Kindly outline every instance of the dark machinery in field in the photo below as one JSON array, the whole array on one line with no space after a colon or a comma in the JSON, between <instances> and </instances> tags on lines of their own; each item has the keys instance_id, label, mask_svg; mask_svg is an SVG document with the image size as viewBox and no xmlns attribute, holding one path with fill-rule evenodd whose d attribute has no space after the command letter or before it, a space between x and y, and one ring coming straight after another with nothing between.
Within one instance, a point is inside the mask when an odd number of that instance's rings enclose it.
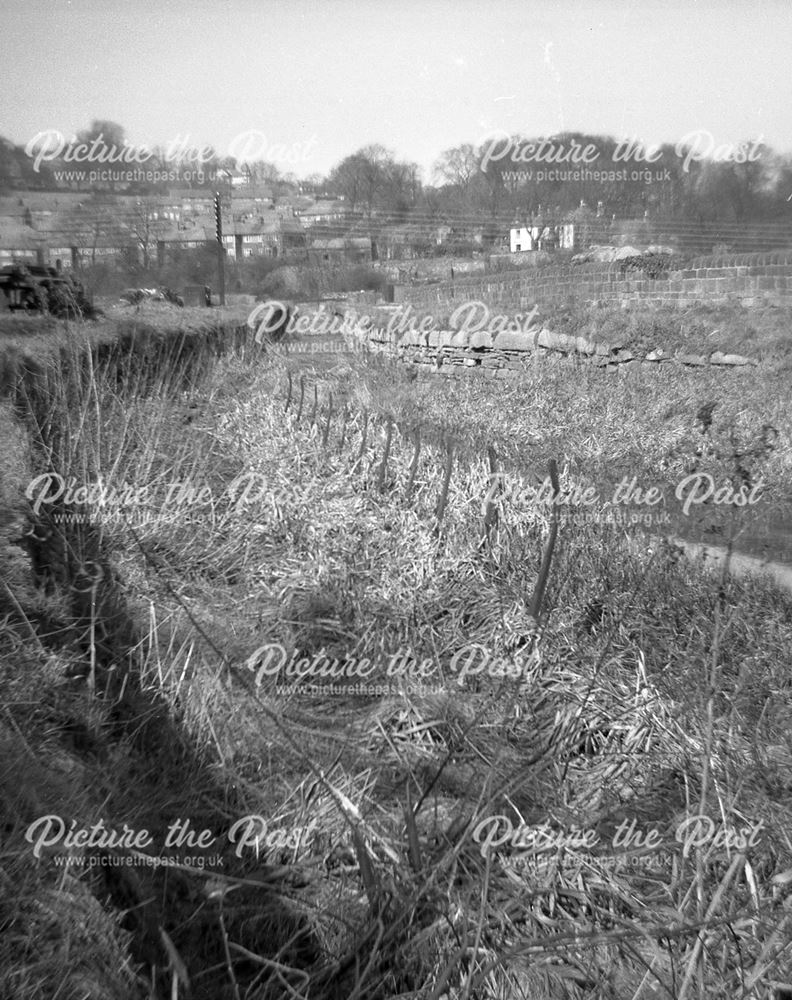
<instances>
[{"instance_id":1,"label":"dark machinery in field","mask_svg":"<svg viewBox=\"0 0 792 1000\"><path fill-rule=\"evenodd\" d=\"M121 299L126 302L133 305L139 305L142 301L157 302L166 302L183 308L185 304L183 297L178 295L170 289L166 287L158 288L134 288L128 289L122 293Z\"/></svg>"},{"instance_id":2,"label":"dark machinery in field","mask_svg":"<svg viewBox=\"0 0 792 1000\"><path fill-rule=\"evenodd\" d=\"M99 313L94 308L81 282L72 276L63 274L54 268L28 264L12 264L0 268L0 290L4 295L7 307L12 311L49 313L64 318L93 318Z\"/></svg>"}]
</instances>

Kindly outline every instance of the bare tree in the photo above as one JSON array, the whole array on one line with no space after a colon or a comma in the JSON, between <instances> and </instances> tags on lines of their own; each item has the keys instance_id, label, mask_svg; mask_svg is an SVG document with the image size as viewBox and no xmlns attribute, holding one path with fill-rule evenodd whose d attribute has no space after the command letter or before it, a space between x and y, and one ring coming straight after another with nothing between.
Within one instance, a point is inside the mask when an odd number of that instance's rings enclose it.
<instances>
[{"instance_id":1,"label":"bare tree","mask_svg":"<svg viewBox=\"0 0 792 1000\"><path fill-rule=\"evenodd\" d=\"M87 129L81 131L76 135L79 143L90 144L100 137L106 147L115 147L119 153L126 143L125 131L123 127L117 123L109 120L95 119Z\"/></svg>"},{"instance_id":2,"label":"bare tree","mask_svg":"<svg viewBox=\"0 0 792 1000\"><path fill-rule=\"evenodd\" d=\"M390 176L389 169L393 162L393 155L381 145L370 145L346 158L330 173L331 185L343 195L353 211L359 205L363 206L368 217L370 219L377 201L387 185Z\"/></svg>"},{"instance_id":3,"label":"bare tree","mask_svg":"<svg viewBox=\"0 0 792 1000\"><path fill-rule=\"evenodd\" d=\"M158 217L157 205L154 199L141 198L137 200L136 204L129 223L129 231L134 244L140 251L144 270L149 270L152 251L156 256L156 247L157 241L166 228L166 222Z\"/></svg>"},{"instance_id":4,"label":"bare tree","mask_svg":"<svg viewBox=\"0 0 792 1000\"><path fill-rule=\"evenodd\" d=\"M468 192L472 181L479 168L479 157L474 146L469 143L465 143L444 151L435 163L433 171L433 179L442 183L458 186L464 193Z\"/></svg>"},{"instance_id":5,"label":"bare tree","mask_svg":"<svg viewBox=\"0 0 792 1000\"><path fill-rule=\"evenodd\" d=\"M119 222L117 199L114 195L106 194L86 195L86 200L73 208L69 209L65 215L66 231L63 235L73 247L90 253L90 266L95 266L98 252L103 243L107 247L121 246L127 241L122 226Z\"/></svg>"}]
</instances>

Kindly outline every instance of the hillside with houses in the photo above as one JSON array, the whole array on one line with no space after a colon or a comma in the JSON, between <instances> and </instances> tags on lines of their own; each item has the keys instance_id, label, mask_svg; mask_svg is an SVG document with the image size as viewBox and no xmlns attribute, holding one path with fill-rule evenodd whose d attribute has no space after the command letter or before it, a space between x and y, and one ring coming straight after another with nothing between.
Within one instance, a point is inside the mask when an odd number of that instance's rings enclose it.
<instances>
[{"instance_id":1,"label":"hillside with houses","mask_svg":"<svg viewBox=\"0 0 792 1000\"><path fill-rule=\"evenodd\" d=\"M651 244L654 228L648 218L622 219L606 214L602 202L593 210L583 201L572 211L542 209L488 223L453 218L433 220L423 216L402 222L386 211L375 210L370 216L351 208L343 196L276 193L261 185L249 190L237 187L221 195L222 245L230 264L259 259L323 269L361 265L381 270L390 281L409 283L486 270L539 265L602 245L629 246ZM16 190L0 196L0 265L30 264L74 272L90 272L97 267L122 272L161 270L185 252L215 247L217 228L214 194L210 191L173 188L169 192L144 195L105 192Z\"/></svg>"},{"instance_id":2,"label":"hillside with houses","mask_svg":"<svg viewBox=\"0 0 792 1000\"><path fill-rule=\"evenodd\" d=\"M155 181L138 179L139 170L97 171L74 169L65 152L58 160L29 144L23 148L4 139L0 141L0 265L29 264L77 273L100 291L126 278L132 282L212 282L218 234L238 289L257 293L266 274L287 264L312 273L365 268L383 282L410 284L454 278L469 273L539 266L577 259L616 260L657 248L675 255L786 250L792 243L792 208L785 197L792 166L767 147L757 147L754 162L715 162L667 145L655 155L654 170L508 170L509 161L493 151L464 144L440 154L431 178L422 179L417 164L399 161L393 152L377 145L365 146L340 161L326 176L281 175L275 165L214 158L203 165L198 184L184 164L146 153ZM565 133L536 146L552 158L597 145L602 160L618 157L620 148L610 137ZM131 153L121 125L97 120L77 138L92 149ZM218 233L217 196L222 232Z\"/></svg>"}]
</instances>

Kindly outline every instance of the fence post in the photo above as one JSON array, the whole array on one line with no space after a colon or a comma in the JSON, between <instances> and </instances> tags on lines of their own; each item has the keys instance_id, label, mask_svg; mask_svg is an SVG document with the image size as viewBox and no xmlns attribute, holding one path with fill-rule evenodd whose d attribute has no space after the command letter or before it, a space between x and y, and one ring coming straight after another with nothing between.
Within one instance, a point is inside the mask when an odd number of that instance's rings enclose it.
<instances>
[{"instance_id":1,"label":"fence post","mask_svg":"<svg viewBox=\"0 0 792 1000\"><path fill-rule=\"evenodd\" d=\"M345 442L347 426L347 422L349 417L349 412L348 403L345 402L342 420L342 430L339 448L339 453L342 452Z\"/></svg>"},{"instance_id":2,"label":"fence post","mask_svg":"<svg viewBox=\"0 0 792 1000\"><path fill-rule=\"evenodd\" d=\"M326 449L328 440L330 425L333 413L333 399L331 391L329 394L329 402L327 418L322 440L322 445L323 449Z\"/></svg>"},{"instance_id":3,"label":"fence post","mask_svg":"<svg viewBox=\"0 0 792 1000\"><path fill-rule=\"evenodd\" d=\"M549 463L549 471L553 492L553 508L550 532L545 547L539 573L529 606L529 613L538 624L545 596L547 583L557 537L559 518L559 508L556 502L560 489L556 460L551 459Z\"/></svg>"},{"instance_id":4,"label":"fence post","mask_svg":"<svg viewBox=\"0 0 792 1000\"><path fill-rule=\"evenodd\" d=\"M393 426L392 416L388 415L386 429L386 438L384 452L381 464L379 469L377 487L380 493L384 492L384 484L387 465L391 445Z\"/></svg>"},{"instance_id":5,"label":"fence post","mask_svg":"<svg viewBox=\"0 0 792 1000\"><path fill-rule=\"evenodd\" d=\"M318 401L318 394L317 385L318 384L314 383L314 396L313 405L309 422L312 426L315 422L316 415L317 411Z\"/></svg>"},{"instance_id":6,"label":"fence post","mask_svg":"<svg viewBox=\"0 0 792 1000\"><path fill-rule=\"evenodd\" d=\"M352 469L353 473L361 461L364 453L367 440L368 418L368 411L364 409L364 423L363 427L360 447L358 455L353 465Z\"/></svg>"},{"instance_id":7,"label":"fence post","mask_svg":"<svg viewBox=\"0 0 792 1000\"><path fill-rule=\"evenodd\" d=\"M499 484L497 462L497 454L493 446L489 445L487 449L490 478L490 485L486 496L481 544L487 546L491 551L491 537L492 529L497 526L499 518L498 510L495 499L499 492Z\"/></svg>"},{"instance_id":8,"label":"fence post","mask_svg":"<svg viewBox=\"0 0 792 1000\"><path fill-rule=\"evenodd\" d=\"M453 464L453 456L454 448L453 443L450 439L446 439L446 459L443 482L441 492L437 504L435 513L436 525L435 523L434 533L439 534L446 507L449 487Z\"/></svg>"},{"instance_id":9,"label":"fence post","mask_svg":"<svg viewBox=\"0 0 792 1000\"><path fill-rule=\"evenodd\" d=\"M420 424L415 429L415 448L409 471L408 481L405 490L405 500L409 500L412 494L418 463L421 447L421 439Z\"/></svg>"}]
</instances>

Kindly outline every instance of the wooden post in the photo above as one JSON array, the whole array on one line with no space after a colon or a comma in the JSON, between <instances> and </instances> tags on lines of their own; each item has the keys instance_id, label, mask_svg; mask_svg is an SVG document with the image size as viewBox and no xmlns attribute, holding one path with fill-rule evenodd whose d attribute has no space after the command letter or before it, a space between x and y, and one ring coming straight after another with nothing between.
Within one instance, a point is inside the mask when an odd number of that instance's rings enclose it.
<instances>
[{"instance_id":1,"label":"wooden post","mask_svg":"<svg viewBox=\"0 0 792 1000\"><path fill-rule=\"evenodd\" d=\"M218 276L220 305L225 307L225 270L224 266L225 254L223 243L221 199L220 192L216 192L215 197L216 232L218 260Z\"/></svg>"},{"instance_id":2,"label":"wooden post","mask_svg":"<svg viewBox=\"0 0 792 1000\"><path fill-rule=\"evenodd\" d=\"M368 412L365 408L363 412L364 417L361 440L359 451L358 455L352 467L352 471L354 472L358 465L362 462L367 441L367 434L369 418Z\"/></svg>"},{"instance_id":3,"label":"wooden post","mask_svg":"<svg viewBox=\"0 0 792 1000\"><path fill-rule=\"evenodd\" d=\"M322 443L323 450L327 448L330 426L333 413L333 399L331 391L329 394L329 401L328 406L327 419L323 434Z\"/></svg>"},{"instance_id":4,"label":"wooden post","mask_svg":"<svg viewBox=\"0 0 792 1000\"><path fill-rule=\"evenodd\" d=\"M342 452L345 443L347 426L347 421L349 417L349 412L348 403L345 402L342 424L342 429L341 438L339 446L339 452Z\"/></svg>"},{"instance_id":5,"label":"wooden post","mask_svg":"<svg viewBox=\"0 0 792 1000\"><path fill-rule=\"evenodd\" d=\"M288 393L286 402L284 412L288 411L291 400L292 394L292 376L291 371L287 371L288 383Z\"/></svg>"},{"instance_id":6,"label":"wooden post","mask_svg":"<svg viewBox=\"0 0 792 1000\"><path fill-rule=\"evenodd\" d=\"M316 420L317 409L318 405L318 394L317 385L318 384L314 383L314 396L313 405L309 421L309 423L313 426Z\"/></svg>"},{"instance_id":7,"label":"wooden post","mask_svg":"<svg viewBox=\"0 0 792 1000\"><path fill-rule=\"evenodd\" d=\"M491 551L492 543L492 530L497 527L499 518L497 504L494 499L500 491L500 483L497 462L497 454L493 446L489 445L487 449L489 468L489 475L490 485L488 489L485 504L481 544L487 546Z\"/></svg>"},{"instance_id":8,"label":"wooden post","mask_svg":"<svg viewBox=\"0 0 792 1000\"><path fill-rule=\"evenodd\" d=\"M392 439L393 423L392 417L390 415L387 417L386 430L386 438L384 452L378 475L377 488L380 493L384 492L385 481L385 477L391 444Z\"/></svg>"},{"instance_id":9,"label":"wooden post","mask_svg":"<svg viewBox=\"0 0 792 1000\"><path fill-rule=\"evenodd\" d=\"M560 492L560 486L556 461L552 458L549 462L549 471L553 493L553 507L551 525L538 576L529 605L529 613L539 624L546 591L547 583L557 538L559 523L559 509L557 499Z\"/></svg>"},{"instance_id":10,"label":"wooden post","mask_svg":"<svg viewBox=\"0 0 792 1000\"><path fill-rule=\"evenodd\" d=\"M408 481L405 490L405 500L408 501L411 496L414 484L421 447L421 440L420 425L416 426L414 434L415 446L414 452L410 467Z\"/></svg>"},{"instance_id":11,"label":"wooden post","mask_svg":"<svg viewBox=\"0 0 792 1000\"><path fill-rule=\"evenodd\" d=\"M439 536L446 507L451 476L452 472L454 455L454 443L452 439L446 438L445 442L446 452L446 460L442 486L435 511L435 520L434 533Z\"/></svg>"}]
</instances>

